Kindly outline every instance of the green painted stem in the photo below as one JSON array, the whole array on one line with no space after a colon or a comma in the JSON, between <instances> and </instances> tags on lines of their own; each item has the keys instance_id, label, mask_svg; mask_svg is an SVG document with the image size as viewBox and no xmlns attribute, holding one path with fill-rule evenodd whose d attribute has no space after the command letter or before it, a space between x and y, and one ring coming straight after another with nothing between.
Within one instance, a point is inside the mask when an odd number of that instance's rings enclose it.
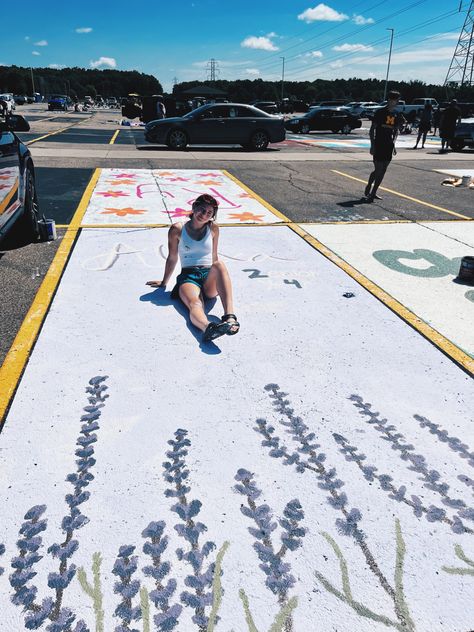
<instances>
[{"instance_id":1,"label":"green painted stem","mask_svg":"<svg viewBox=\"0 0 474 632\"><path fill-rule=\"evenodd\" d=\"M142 615L143 625L143 632L150 632L150 606L149 595L148 591L145 587L141 587L140 592L140 602Z\"/></svg>"},{"instance_id":2,"label":"green painted stem","mask_svg":"<svg viewBox=\"0 0 474 632\"><path fill-rule=\"evenodd\" d=\"M246 622L248 627L248 632L258 632L258 630L253 619L252 615L250 611L248 598L244 590L240 588L239 592L239 596L243 604L245 615Z\"/></svg>"},{"instance_id":3,"label":"green painted stem","mask_svg":"<svg viewBox=\"0 0 474 632\"><path fill-rule=\"evenodd\" d=\"M222 592L221 574L223 558L230 544L227 540L220 549L216 557L216 561L213 580L213 602L208 624L207 628L207 632L213 632L216 624L217 615L222 602L222 598L223 590Z\"/></svg>"},{"instance_id":4,"label":"green painted stem","mask_svg":"<svg viewBox=\"0 0 474 632\"><path fill-rule=\"evenodd\" d=\"M104 632L104 622L103 597L101 587L101 582L100 571L102 560L100 553L96 551L93 555L92 571L93 575L93 586L88 582L86 573L83 567L78 569L77 576L80 584L84 592L92 599L96 623L96 632Z\"/></svg>"}]
</instances>

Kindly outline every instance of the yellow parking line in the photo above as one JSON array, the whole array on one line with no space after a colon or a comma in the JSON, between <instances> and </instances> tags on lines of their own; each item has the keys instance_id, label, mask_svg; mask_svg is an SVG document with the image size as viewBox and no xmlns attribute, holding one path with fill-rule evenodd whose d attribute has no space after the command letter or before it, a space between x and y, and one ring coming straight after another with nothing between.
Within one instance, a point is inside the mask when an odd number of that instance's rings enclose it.
<instances>
[{"instance_id":1,"label":"yellow parking line","mask_svg":"<svg viewBox=\"0 0 474 632\"><path fill-rule=\"evenodd\" d=\"M39 141L50 136L58 134L79 124L89 119L82 119L79 121L77 121L68 126L65 127L54 131L39 137L31 140L24 143L25 145L29 145L31 144Z\"/></svg>"},{"instance_id":2,"label":"yellow parking line","mask_svg":"<svg viewBox=\"0 0 474 632\"><path fill-rule=\"evenodd\" d=\"M474 359L429 325L422 320L398 301L323 244L296 223L292 221L231 174L223 170L226 175L263 204L266 208L280 218L286 221L289 227L315 249L345 272L412 327L437 347L470 375L474 375Z\"/></svg>"},{"instance_id":3,"label":"yellow parking line","mask_svg":"<svg viewBox=\"0 0 474 632\"><path fill-rule=\"evenodd\" d=\"M438 210L463 219L472 221L473 218L466 216L456 212L421 200L404 194L385 187L380 186L379 189L393 194L399 197L412 201L416 203L433 209ZM332 170L332 172L362 183L366 185L366 181L346 173L336 170Z\"/></svg>"},{"instance_id":4,"label":"yellow parking line","mask_svg":"<svg viewBox=\"0 0 474 632\"><path fill-rule=\"evenodd\" d=\"M101 169L96 169L85 191L48 271L0 369L0 382L2 386L0 393L0 430L4 422L5 417L34 345L57 288L69 256L74 245L80 224L99 176Z\"/></svg>"},{"instance_id":5,"label":"yellow parking line","mask_svg":"<svg viewBox=\"0 0 474 632\"><path fill-rule=\"evenodd\" d=\"M109 142L109 144L114 144L115 141L120 131L121 130L116 130L114 134Z\"/></svg>"}]
</instances>

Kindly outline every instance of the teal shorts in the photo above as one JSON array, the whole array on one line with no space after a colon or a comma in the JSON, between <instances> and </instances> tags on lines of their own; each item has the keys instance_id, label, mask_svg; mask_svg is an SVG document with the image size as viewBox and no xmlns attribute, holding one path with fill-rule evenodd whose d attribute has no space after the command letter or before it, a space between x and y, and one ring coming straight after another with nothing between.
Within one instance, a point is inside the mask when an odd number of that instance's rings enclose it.
<instances>
[{"instance_id":1,"label":"teal shorts","mask_svg":"<svg viewBox=\"0 0 474 632\"><path fill-rule=\"evenodd\" d=\"M176 284L172 291L171 296L173 299L179 298L179 287L185 283L191 283L202 289L210 271L210 267L187 267L182 269L176 280Z\"/></svg>"}]
</instances>

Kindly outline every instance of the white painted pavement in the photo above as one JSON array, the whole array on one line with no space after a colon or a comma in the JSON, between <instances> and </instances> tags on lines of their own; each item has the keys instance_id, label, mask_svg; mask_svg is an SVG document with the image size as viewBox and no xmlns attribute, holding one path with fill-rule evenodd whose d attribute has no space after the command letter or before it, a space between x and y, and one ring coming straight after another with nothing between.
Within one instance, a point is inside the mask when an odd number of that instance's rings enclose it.
<instances>
[{"instance_id":1,"label":"white painted pavement","mask_svg":"<svg viewBox=\"0 0 474 632\"><path fill-rule=\"evenodd\" d=\"M79 236L0 436L0 502L3 508L0 548L2 625L10 632L26 629L25 619L43 630L55 620L54 630L212 630L216 608L220 618L215 630L362 632L401 630L463 632L472 629L474 437L472 422L474 395L470 378L431 344L286 226L221 228L220 254L230 270L242 332L205 346L169 293L144 286L162 270L168 228L143 229L132 225L128 228L85 228ZM214 305L210 313L220 317L220 306Z\"/></svg>"},{"instance_id":2,"label":"white painted pavement","mask_svg":"<svg viewBox=\"0 0 474 632\"><path fill-rule=\"evenodd\" d=\"M326 225L321 224L305 226L306 230L369 279L375 283L464 351L474 358L474 288L456 282L462 256L474 256L474 223L470 221L451 221L447 222L348 224Z\"/></svg>"}]
</instances>

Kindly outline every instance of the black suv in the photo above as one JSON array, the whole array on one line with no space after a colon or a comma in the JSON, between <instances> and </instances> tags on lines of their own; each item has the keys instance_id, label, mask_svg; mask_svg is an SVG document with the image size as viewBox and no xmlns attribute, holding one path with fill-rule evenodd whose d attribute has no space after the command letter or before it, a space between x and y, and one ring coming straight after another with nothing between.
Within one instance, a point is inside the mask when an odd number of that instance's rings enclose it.
<instances>
[{"instance_id":1,"label":"black suv","mask_svg":"<svg viewBox=\"0 0 474 632\"><path fill-rule=\"evenodd\" d=\"M30 126L24 117L17 115L9 115L4 119L0 119L0 240L6 235L16 221L20 221L23 235L34 241L38 238L39 232L38 224L39 214L35 182L35 175L33 161L29 150L14 133L28 131Z\"/></svg>"}]
</instances>

